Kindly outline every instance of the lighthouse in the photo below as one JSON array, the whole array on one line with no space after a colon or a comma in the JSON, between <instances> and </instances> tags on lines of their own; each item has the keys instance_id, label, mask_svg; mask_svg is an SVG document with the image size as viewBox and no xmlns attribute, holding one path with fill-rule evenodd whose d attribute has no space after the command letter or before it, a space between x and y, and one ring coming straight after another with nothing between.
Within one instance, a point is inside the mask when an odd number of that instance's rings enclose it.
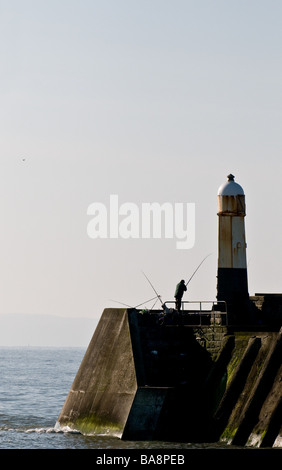
<instances>
[{"instance_id":1,"label":"lighthouse","mask_svg":"<svg viewBox=\"0 0 282 470\"><path fill-rule=\"evenodd\" d=\"M226 301L228 313L229 322L238 323L246 323L248 316L248 300L249 302L247 271L245 226L244 219L246 215L245 196L243 189L239 184L234 181L234 175L229 174L226 182L219 187L218 194L218 258L217 293L217 300L221 300Z\"/></svg>"}]
</instances>

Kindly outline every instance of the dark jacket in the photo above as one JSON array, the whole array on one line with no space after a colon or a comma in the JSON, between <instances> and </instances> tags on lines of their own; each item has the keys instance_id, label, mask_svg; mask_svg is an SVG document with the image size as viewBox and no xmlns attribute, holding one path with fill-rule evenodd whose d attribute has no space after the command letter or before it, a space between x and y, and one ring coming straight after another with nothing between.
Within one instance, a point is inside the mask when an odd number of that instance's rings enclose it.
<instances>
[{"instance_id":1,"label":"dark jacket","mask_svg":"<svg viewBox=\"0 0 282 470\"><path fill-rule=\"evenodd\" d=\"M182 298L184 291L188 290L187 289L187 288L184 281L182 280L177 284L175 293L174 297L177 298Z\"/></svg>"}]
</instances>

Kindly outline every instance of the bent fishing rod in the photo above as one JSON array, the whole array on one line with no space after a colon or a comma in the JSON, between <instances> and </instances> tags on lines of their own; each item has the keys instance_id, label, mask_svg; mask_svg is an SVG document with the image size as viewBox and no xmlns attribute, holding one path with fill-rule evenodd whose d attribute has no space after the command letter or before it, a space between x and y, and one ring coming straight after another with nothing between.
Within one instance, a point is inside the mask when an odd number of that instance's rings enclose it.
<instances>
[{"instance_id":1,"label":"bent fishing rod","mask_svg":"<svg viewBox=\"0 0 282 470\"><path fill-rule=\"evenodd\" d=\"M187 286L190 282L200 267L203 263L212 253L211 253L207 255L201 262L193 273L189 279L186 284L186 288Z\"/></svg>"}]
</instances>

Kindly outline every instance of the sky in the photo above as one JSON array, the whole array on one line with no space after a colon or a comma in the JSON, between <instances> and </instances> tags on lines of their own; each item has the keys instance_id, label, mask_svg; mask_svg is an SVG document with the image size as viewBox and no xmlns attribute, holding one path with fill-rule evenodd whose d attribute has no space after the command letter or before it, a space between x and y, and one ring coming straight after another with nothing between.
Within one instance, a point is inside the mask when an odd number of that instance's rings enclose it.
<instances>
[{"instance_id":1,"label":"sky","mask_svg":"<svg viewBox=\"0 0 282 470\"><path fill-rule=\"evenodd\" d=\"M217 248L217 191L230 172L245 191L247 208L246 227L249 292L282 292L281 255L282 95L282 4L279 0L49 0L0 0L0 196L1 218L0 245L0 315L24 314L99 319L104 307L119 306L110 299L134 306L154 296L154 292L141 271L146 274L163 300L172 300L176 283L181 279L188 279L205 256L211 253L189 284L186 300L214 300L216 296ZM87 229L91 217L87 212L90 204L99 202L108 208L111 195L118 195L120 204L132 202L139 207L144 203L195 203L195 243L191 249L177 249L175 239L111 238L90 239Z\"/></svg>"}]
</instances>

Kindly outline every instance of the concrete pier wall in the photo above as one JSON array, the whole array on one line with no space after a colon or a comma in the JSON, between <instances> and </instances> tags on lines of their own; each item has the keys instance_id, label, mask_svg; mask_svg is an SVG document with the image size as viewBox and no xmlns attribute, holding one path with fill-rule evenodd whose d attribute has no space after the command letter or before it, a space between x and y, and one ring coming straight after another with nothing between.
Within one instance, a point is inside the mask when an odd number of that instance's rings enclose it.
<instances>
[{"instance_id":1,"label":"concrete pier wall","mask_svg":"<svg viewBox=\"0 0 282 470\"><path fill-rule=\"evenodd\" d=\"M130 440L169 440L191 442L213 442L217 441L246 446L280 446L282 441L281 400L282 373L281 358L282 347L281 334L277 331L233 331L219 324L193 326L185 324L185 316L164 322L161 313L156 311L143 315L135 310L105 309L82 362L58 419L60 426L67 426L86 434L107 434Z\"/></svg>"},{"instance_id":2,"label":"concrete pier wall","mask_svg":"<svg viewBox=\"0 0 282 470\"><path fill-rule=\"evenodd\" d=\"M61 412L59 419L60 424L78 430L83 433L106 434L121 436L137 390L136 374L127 312L121 309L105 309L89 345Z\"/></svg>"}]
</instances>

